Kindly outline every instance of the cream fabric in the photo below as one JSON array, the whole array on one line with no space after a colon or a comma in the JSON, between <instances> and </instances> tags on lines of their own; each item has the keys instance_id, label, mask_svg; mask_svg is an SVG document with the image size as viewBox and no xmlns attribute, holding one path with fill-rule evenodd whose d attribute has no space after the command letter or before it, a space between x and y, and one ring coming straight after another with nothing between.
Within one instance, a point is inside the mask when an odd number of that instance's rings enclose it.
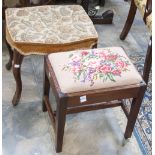
<instances>
[{"instance_id":1,"label":"cream fabric","mask_svg":"<svg viewBox=\"0 0 155 155\"><path fill-rule=\"evenodd\" d=\"M67 52L55 53L48 55L48 58L55 73L61 92L65 93L69 93L98 89L122 86L135 84L139 84L142 80L141 76L139 74L121 47L112 47L108 48L104 48L87 50L82 50Z\"/></svg>"},{"instance_id":2,"label":"cream fabric","mask_svg":"<svg viewBox=\"0 0 155 155\"><path fill-rule=\"evenodd\" d=\"M10 8L6 9L6 28L7 34L6 39L16 48L22 52L26 54L33 54L33 51L40 52L47 53L55 51L64 51L67 45L67 50L72 50L74 43L77 50L77 47L82 48L86 48L84 47L90 48L93 44L97 43L98 36L93 24L91 20L87 14L84 10L81 5L46 5L44 6L31 7L19 8ZM71 44L72 48L68 49ZM84 42L87 44L84 46ZM80 46L82 42L82 47Z\"/></svg>"},{"instance_id":3,"label":"cream fabric","mask_svg":"<svg viewBox=\"0 0 155 155\"><path fill-rule=\"evenodd\" d=\"M139 10L143 18L143 16L144 16L146 4L147 0L134 0L135 2L135 4Z\"/></svg>"},{"instance_id":4,"label":"cream fabric","mask_svg":"<svg viewBox=\"0 0 155 155\"><path fill-rule=\"evenodd\" d=\"M146 19L146 24L148 28L150 33L152 34L152 12Z\"/></svg>"}]
</instances>

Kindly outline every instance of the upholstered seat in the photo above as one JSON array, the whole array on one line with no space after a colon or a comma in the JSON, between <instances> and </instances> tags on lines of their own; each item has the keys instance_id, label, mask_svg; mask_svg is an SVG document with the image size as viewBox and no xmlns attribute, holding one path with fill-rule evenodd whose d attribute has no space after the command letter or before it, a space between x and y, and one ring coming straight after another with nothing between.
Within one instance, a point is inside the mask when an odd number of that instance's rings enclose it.
<instances>
[{"instance_id":1,"label":"upholstered seat","mask_svg":"<svg viewBox=\"0 0 155 155\"><path fill-rule=\"evenodd\" d=\"M145 12L145 8L146 6L147 0L134 0L135 2L135 4L139 10L143 18Z\"/></svg>"},{"instance_id":2,"label":"upholstered seat","mask_svg":"<svg viewBox=\"0 0 155 155\"><path fill-rule=\"evenodd\" d=\"M146 24L149 30L150 34L152 34L152 12L146 19Z\"/></svg>"},{"instance_id":3,"label":"upholstered seat","mask_svg":"<svg viewBox=\"0 0 155 155\"><path fill-rule=\"evenodd\" d=\"M104 88L117 87L125 86L130 85L139 84L142 80L141 76L139 74L121 47L111 47L109 48L105 48L86 50L71 51L69 52L54 53L49 55L48 56L49 61L54 72L58 83L62 93L70 93L84 91Z\"/></svg>"},{"instance_id":4,"label":"upholstered seat","mask_svg":"<svg viewBox=\"0 0 155 155\"><path fill-rule=\"evenodd\" d=\"M9 44L19 51L22 55L35 54L43 54L47 53L65 51L79 49L87 48L91 48L97 41L98 36L92 22L82 7L83 6L77 5L47 5L43 6L34 7L16 8L10 8L6 9L6 38Z\"/></svg>"}]
</instances>

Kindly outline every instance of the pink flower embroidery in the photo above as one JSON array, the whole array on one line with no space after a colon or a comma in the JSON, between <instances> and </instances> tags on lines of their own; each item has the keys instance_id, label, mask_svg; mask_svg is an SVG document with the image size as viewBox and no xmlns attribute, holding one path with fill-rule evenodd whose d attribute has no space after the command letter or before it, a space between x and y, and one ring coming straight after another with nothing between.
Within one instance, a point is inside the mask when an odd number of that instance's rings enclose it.
<instances>
[{"instance_id":1,"label":"pink flower embroidery","mask_svg":"<svg viewBox=\"0 0 155 155\"><path fill-rule=\"evenodd\" d=\"M103 65L105 66L100 66L99 69L100 72L103 73L110 73L111 71L111 67L109 66Z\"/></svg>"},{"instance_id":2,"label":"pink flower embroidery","mask_svg":"<svg viewBox=\"0 0 155 155\"><path fill-rule=\"evenodd\" d=\"M98 54L100 55L99 56L102 58L106 58L106 54L102 52Z\"/></svg>"},{"instance_id":3,"label":"pink flower embroidery","mask_svg":"<svg viewBox=\"0 0 155 155\"><path fill-rule=\"evenodd\" d=\"M117 69L115 70L114 70L111 72L115 75L119 75L120 76L121 75L121 71Z\"/></svg>"},{"instance_id":4,"label":"pink flower embroidery","mask_svg":"<svg viewBox=\"0 0 155 155\"><path fill-rule=\"evenodd\" d=\"M123 68L127 67L127 65L124 61L120 60L121 61L116 62L116 66L119 67Z\"/></svg>"},{"instance_id":5,"label":"pink flower embroidery","mask_svg":"<svg viewBox=\"0 0 155 155\"><path fill-rule=\"evenodd\" d=\"M76 66L72 68L72 72L74 73L78 73L80 70L80 68Z\"/></svg>"},{"instance_id":6,"label":"pink flower embroidery","mask_svg":"<svg viewBox=\"0 0 155 155\"><path fill-rule=\"evenodd\" d=\"M130 64L128 60L126 60L126 57L120 55L113 52L109 50L99 50L93 49L89 51L84 51L75 53L71 53L68 58L70 58L69 59L68 63L64 65L63 70L66 71L73 73L73 78L81 82L90 82L90 86L93 86L96 80L100 79L101 80L104 82L108 80L108 79L114 82L116 82L115 76L116 78L116 76L120 77L123 71L124 72L129 71L128 67Z\"/></svg>"},{"instance_id":7,"label":"pink flower embroidery","mask_svg":"<svg viewBox=\"0 0 155 155\"><path fill-rule=\"evenodd\" d=\"M113 60L113 61L117 59L117 55L108 55L107 58L109 60Z\"/></svg>"},{"instance_id":8,"label":"pink flower embroidery","mask_svg":"<svg viewBox=\"0 0 155 155\"><path fill-rule=\"evenodd\" d=\"M87 51L83 51L82 54L82 56L86 56L89 52Z\"/></svg>"},{"instance_id":9,"label":"pink flower embroidery","mask_svg":"<svg viewBox=\"0 0 155 155\"><path fill-rule=\"evenodd\" d=\"M89 61L89 66L93 67L94 68L95 68L100 65L98 61L91 61L90 63Z\"/></svg>"}]
</instances>

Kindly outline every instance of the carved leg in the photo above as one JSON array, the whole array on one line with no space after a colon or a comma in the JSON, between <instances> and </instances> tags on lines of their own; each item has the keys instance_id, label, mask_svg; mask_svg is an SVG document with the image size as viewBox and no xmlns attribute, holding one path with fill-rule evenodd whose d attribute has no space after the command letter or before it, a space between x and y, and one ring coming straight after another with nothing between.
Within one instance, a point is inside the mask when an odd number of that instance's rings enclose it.
<instances>
[{"instance_id":1,"label":"carved leg","mask_svg":"<svg viewBox=\"0 0 155 155\"><path fill-rule=\"evenodd\" d=\"M46 61L44 56L44 82L43 91L43 95L42 108L43 112L46 112L47 110L44 99L45 94L47 97L48 95L48 99L49 97L50 85L49 80L46 73L46 64L45 60Z\"/></svg>"},{"instance_id":2,"label":"carved leg","mask_svg":"<svg viewBox=\"0 0 155 155\"><path fill-rule=\"evenodd\" d=\"M130 112L128 118L128 120L125 133L124 136L125 139L130 138L132 134L136 120L139 112L140 108L143 98L146 88L146 86L142 86L139 91L138 96L137 94L137 98L134 98L132 102Z\"/></svg>"},{"instance_id":3,"label":"carved leg","mask_svg":"<svg viewBox=\"0 0 155 155\"><path fill-rule=\"evenodd\" d=\"M56 151L57 153L62 151L62 147L63 141L64 130L66 118L66 98L61 98L59 102L58 104L57 102L57 106L56 119Z\"/></svg>"},{"instance_id":4,"label":"carved leg","mask_svg":"<svg viewBox=\"0 0 155 155\"><path fill-rule=\"evenodd\" d=\"M136 12L137 8L134 2L134 0L132 0L129 12L125 25L121 33L120 38L122 40L124 40L126 37L132 25Z\"/></svg>"},{"instance_id":5,"label":"carved leg","mask_svg":"<svg viewBox=\"0 0 155 155\"><path fill-rule=\"evenodd\" d=\"M143 78L146 84L148 84L150 69L151 71L152 57L152 38L151 36L150 40L147 51L147 55L146 55L144 67L143 74Z\"/></svg>"},{"instance_id":6,"label":"carved leg","mask_svg":"<svg viewBox=\"0 0 155 155\"><path fill-rule=\"evenodd\" d=\"M6 40L6 44L9 52L9 60L7 64L6 65L6 69L9 70L11 69L12 65L13 55L13 51L11 47L7 42Z\"/></svg>"},{"instance_id":7,"label":"carved leg","mask_svg":"<svg viewBox=\"0 0 155 155\"><path fill-rule=\"evenodd\" d=\"M23 54L22 56L20 53L15 50L14 49L13 62L13 73L16 83L16 89L12 102L13 106L16 106L18 103L20 99L22 90L22 86L21 75L21 66L23 58Z\"/></svg>"}]
</instances>

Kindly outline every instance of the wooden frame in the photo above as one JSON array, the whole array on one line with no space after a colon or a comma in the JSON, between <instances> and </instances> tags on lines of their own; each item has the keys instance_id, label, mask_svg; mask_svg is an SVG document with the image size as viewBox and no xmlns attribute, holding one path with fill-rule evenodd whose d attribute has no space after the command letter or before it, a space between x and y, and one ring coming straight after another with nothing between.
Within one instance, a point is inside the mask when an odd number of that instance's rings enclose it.
<instances>
[{"instance_id":1,"label":"wooden frame","mask_svg":"<svg viewBox=\"0 0 155 155\"><path fill-rule=\"evenodd\" d=\"M134 0L131 0L131 3L127 19L123 29L120 35L120 39L122 40L126 40L125 39L129 32L133 23L136 13L137 9L137 5L136 7ZM146 24L146 20L147 16L151 14L152 12L152 0L147 0L146 6L143 19Z\"/></svg>"},{"instance_id":2,"label":"wooden frame","mask_svg":"<svg viewBox=\"0 0 155 155\"><path fill-rule=\"evenodd\" d=\"M22 87L21 72L20 68L21 70L22 61L25 55L20 53L17 49L18 49L17 47L13 49L13 48L10 42L5 39L6 44L9 52L9 60L7 64L6 63L6 68L7 70L11 70L11 67L13 67L13 74L16 82L16 86L15 93L13 97L12 102L13 106L16 106L19 102L21 95L22 91ZM70 50L74 48L79 48L87 46L87 48L90 47L97 42L97 38L95 39L93 39L89 38L91 39L87 39L84 41L77 41L73 43L69 43L61 45L60 44L61 48L68 48L68 50ZM53 52L56 52L55 48L54 50L53 48ZM27 2L24 0L23 0L23 2ZM41 2L46 1L44 0ZM48 53L43 54L45 55ZM5 31L4 31L5 33L7 32ZM53 0L48 0L51 1ZM58 50L57 52L59 52ZM6 27L5 28L6 30ZM20 50L20 47L19 48ZM36 47L35 48L36 50ZM50 49L51 51L51 48Z\"/></svg>"},{"instance_id":3,"label":"wooden frame","mask_svg":"<svg viewBox=\"0 0 155 155\"><path fill-rule=\"evenodd\" d=\"M136 5L135 4L134 0L131 0L131 3L127 19L123 29L120 35L120 39L124 41L127 36L130 30L134 20L137 9ZM148 46L147 53L145 61L143 74L143 78L146 84L148 84L150 69L151 71L152 57L152 36L151 34L149 44ZM147 0L146 5L146 6L143 19L143 20L146 25L146 20L147 16L149 16L152 12L152 0Z\"/></svg>"},{"instance_id":4,"label":"wooden frame","mask_svg":"<svg viewBox=\"0 0 155 155\"><path fill-rule=\"evenodd\" d=\"M101 89L97 90L86 91L82 92L72 93L65 94L61 92L59 85L52 67L47 56L45 56L44 63L44 67L45 71L44 76L44 90L42 106L43 108L43 112L48 111L55 132L56 138L56 152L61 152L62 150L63 139L65 122L66 118L66 115L69 114L88 111L115 107L120 106L121 106L126 115L128 119L128 120L126 128L124 135L125 140L126 139L131 137L136 120L141 104L143 99L144 93L146 89L146 85L145 82L135 85L124 86L118 87ZM53 111L50 105L49 99L49 95L50 85L56 99L57 107L56 111ZM133 98L131 105L131 108L129 113L125 108L124 103L124 99L130 99L128 98ZM80 97L82 96L86 96L87 100L86 102L82 103L80 101Z\"/></svg>"}]
</instances>

